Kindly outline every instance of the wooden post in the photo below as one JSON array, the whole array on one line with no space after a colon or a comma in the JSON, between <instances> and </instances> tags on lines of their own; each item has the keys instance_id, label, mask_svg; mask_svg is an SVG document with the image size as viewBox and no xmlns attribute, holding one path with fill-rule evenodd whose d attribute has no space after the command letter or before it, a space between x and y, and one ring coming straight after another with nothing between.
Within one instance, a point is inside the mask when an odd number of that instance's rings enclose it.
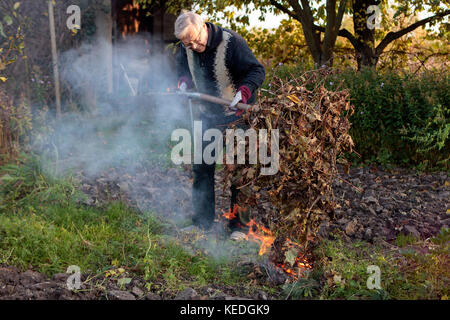
<instances>
[{"instance_id":1,"label":"wooden post","mask_svg":"<svg viewBox=\"0 0 450 320\"><path fill-rule=\"evenodd\" d=\"M52 56L55 87L56 104L56 108L57 112L56 113L58 118L61 117L61 106L60 91L59 80L58 59L56 43L55 26L53 6L53 0L48 0L48 11L50 31Z\"/></svg>"},{"instance_id":2,"label":"wooden post","mask_svg":"<svg viewBox=\"0 0 450 320\"><path fill-rule=\"evenodd\" d=\"M105 81L106 93L113 93L113 60L112 37L112 31L113 25L111 11L111 1L107 0L104 0L103 4L104 8L107 8L108 13L101 10L96 11L96 37L97 43L99 47L99 52L100 56L97 58L104 63Z\"/></svg>"},{"instance_id":3,"label":"wooden post","mask_svg":"<svg viewBox=\"0 0 450 320\"><path fill-rule=\"evenodd\" d=\"M96 3L102 4L102 8L95 9L95 23L96 29L94 45L89 55L89 65L95 64L93 67L98 71L86 83L83 95L85 104L90 112L91 116L96 116L99 110L98 109L97 98L103 93L112 94L114 85L113 80L113 60L112 37L112 17L110 12L111 8L111 0L103 0ZM105 8L108 12L104 12Z\"/></svg>"}]
</instances>

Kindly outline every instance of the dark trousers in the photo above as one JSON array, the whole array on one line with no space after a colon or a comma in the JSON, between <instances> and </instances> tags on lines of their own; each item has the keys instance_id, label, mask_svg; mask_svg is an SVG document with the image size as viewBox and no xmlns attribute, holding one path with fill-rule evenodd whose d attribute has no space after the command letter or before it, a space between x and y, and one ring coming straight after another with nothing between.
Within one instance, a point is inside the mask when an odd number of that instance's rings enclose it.
<instances>
[{"instance_id":1,"label":"dark trousers","mask_svg":"<svg viewBox=\"0 0 450 320\"><path fill-rule=\"evenodd\" d=\"M202 159L202 164L193 164L193 191L192 196L194 213L193 220L194 224L206 229L210 228L215 218L215 181L214 179L216 163L210 164L206 164ZM222 120L206 118L205 117L201 118L203 131L202 136L207 129L214 128L221 130L225 129L226 124L238 119L237 117L232 116L220 119ZM231 202L230 207L232 211L239 191L235 186L231 186ZM230 227L233 229L239 225L239 217L238 219L230 221ZM202 142L202 155L204 149L210 142Z\"/></svg>"},{"instance_id":2,"label":"dark trousers","mask_svg":"<svg viewBox=\"0 0 450 320\"><path fill-rule=\"evenodd\" d=\"M192 196L194 212L193 220L194 224L207 229L212 225L215 217L215 203L214 176L216 163L210 165L203 163L201 164L193 164L193 192Z\"/></svg>"}]
</instances>

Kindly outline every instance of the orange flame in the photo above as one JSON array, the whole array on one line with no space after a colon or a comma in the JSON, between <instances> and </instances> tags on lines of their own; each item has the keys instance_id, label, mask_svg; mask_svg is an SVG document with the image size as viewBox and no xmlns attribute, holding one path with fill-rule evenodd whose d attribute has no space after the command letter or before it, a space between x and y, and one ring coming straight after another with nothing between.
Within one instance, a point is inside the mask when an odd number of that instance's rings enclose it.
<instances>
[{"instance_id":1,"label":"orange flame","mask_svg":"<svg viewBox=\"0 0 450 320\"><path fill-rule=\"evenodd\" d=\"M312 265L308 262L308 259L301 254L302 249L301 245L298 244L287 238L285 243L286 243L289 248L295 247L298 250L298 254L296 258L295 263L291 266L284 264L277 264L277 267L281 268L284 272L290 276L294 281L298 280L298 279L300 275L300 270L308 269L312 269Z\"/></svg>"},{"instance_id":2,"label":"orange flame","mask_svg":"<svg viewBox=\"0 0 450 320\"><path fill-rule=\"evenodd\" d=\"M255 241L261 241L260 251L259 249L259 255L264 255L272 245L275 239L275 238L269 229L264 227L263 225L259 224L253 219L245 226L249 227L249 231L246 237L246 240ZM223 213L223 217L229 220L235 219L238 213L245 212L247 209L236 204L235 204L231 212L231 208L226 212Z\"/></svg>"},{"instance_id":3,"label":"orange flame","mask_svg":"<svg viewBox=\"0 0 450 320\"><path fill-rule=\"evenodd\" d=\"M246 239L248 241L254 241L261 242L259 253L260 256L264 255L270 249L274 242L275 238L272 232L261 224L257 223L255 219L251 219L246 225L249 229ZM311 269L312 267L306 258L300 253L302 248L299 244L294 242L290 239L286 239L286 242L289 248L295 247L299 252L296 258L294 265L290 266L285 264L277 264L276 266L281 269L295 281L298 280L301 269ZM238 212L244 212L246 209L235 204L232 212L230 208L227 212L223 212L223 217L229 220L236 219Z\"/></svg>"},{"instance_id":4,"label":"orange flame","mask_svg":"<svg viewBox=\"0 0 450 320\"><path fill-rule=\"evenodd\" d=\"M270 230L259 224L253 219L246 225L249 227L249 231L246 237L246 240L256 241L260 241L261 243L259 253L260 256L266 253L267 251L272 245L275 239L273 235ZM252 230L255 225L256 232Z\"/></svg>"},{"instance_id":5,"label":"orange flame","mask_svg":"<svg viewBox=\"0 0 450 320\"><path fill-rule=\"evenodd\" d=\"M237 213L245 212L246 210L245 208L238 206L240 205L235 204L233 208L233 210L231 213L231 207L228 211L223 213L223 217L227 219L228 220L232 220L236 218L237 217Z\"/></svg>"}]
</instances>

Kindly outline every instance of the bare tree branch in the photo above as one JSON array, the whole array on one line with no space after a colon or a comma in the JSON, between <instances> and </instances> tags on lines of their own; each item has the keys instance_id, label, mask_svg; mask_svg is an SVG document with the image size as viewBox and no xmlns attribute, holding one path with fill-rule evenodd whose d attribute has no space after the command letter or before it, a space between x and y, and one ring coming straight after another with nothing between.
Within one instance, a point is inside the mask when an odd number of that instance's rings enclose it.
<instances>
[{"instance_id":1,"label":"bare tree branch","mask_svg":"<svg viewBox=\"0 0 450 320\"><path fill-rule=\"evenodd\" d=\"M348 0L341 0L340 4L339 5L337 18L336 23L336 29L339 30L341 26L343 18L347 4Z\"/></svg>"},{"instance_id":2,"label":"bare tree branch","mask_svg":"<svg viewBox=\"0 0 450 320\"><path fill-rule=\"evenodd\" d=\"M358 44L358 41L351 32L344 28L339 30L338 35L339 36L347 38L352 44L355 48ZM325 28L321 26L313 25L314 30L324 33L325 32Z\"/></svg>"},{"instance_id":3,"label":"bare tree branch","mask_svg":"<svg viewBox=\"0 0 450 320\"><path fill-rule=\"evenodd\" d=\"M450 10L445 10L447 11L442 12L430 17L421 20L416 22L409 26L399 31L395 32L389 32L376 48L374 53L378 56L379 56L387 46L387 45L393 41L414 30L419 27L424 25L438 18L440 18L450 14Z\"/></svg>"},{"instance_id":4,"label":"bare tree branch","mask_svg":"<svg viewBox=\"0 0 450 320\"><path fill-rule=\"evenodd\" d=\"M270 0L270 3L279 10L290 16L292 18L299 20L298 16L293 12L276 1L274 0Z\"/></svg>"}]
</instances>

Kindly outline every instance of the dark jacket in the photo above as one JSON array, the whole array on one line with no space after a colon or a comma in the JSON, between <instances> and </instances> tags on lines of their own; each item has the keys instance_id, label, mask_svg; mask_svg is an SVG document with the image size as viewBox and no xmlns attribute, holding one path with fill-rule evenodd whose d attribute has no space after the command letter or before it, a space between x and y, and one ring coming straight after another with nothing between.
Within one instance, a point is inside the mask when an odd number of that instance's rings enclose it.
<instances>
[{"instance_id":1,"label":"dark jacket","mask_svg":"<svg viewBox=\"0 0 450 320\"><path fill-rule=\"evenodd\" d=\"M179 78L186 77L192 80L199 92L221 97L231 101L239 87L245 85L250 89L252 96L247 102L251 104L255 102L257 89L262 85L265 79L265 70L252 53L245 40L235 32L231 30L217 26L211 23L206 23L209 34L205 52L199 53L189 49L186 49L181 42L177 55L177 70Z\"/></svg>"}]
</instances>

